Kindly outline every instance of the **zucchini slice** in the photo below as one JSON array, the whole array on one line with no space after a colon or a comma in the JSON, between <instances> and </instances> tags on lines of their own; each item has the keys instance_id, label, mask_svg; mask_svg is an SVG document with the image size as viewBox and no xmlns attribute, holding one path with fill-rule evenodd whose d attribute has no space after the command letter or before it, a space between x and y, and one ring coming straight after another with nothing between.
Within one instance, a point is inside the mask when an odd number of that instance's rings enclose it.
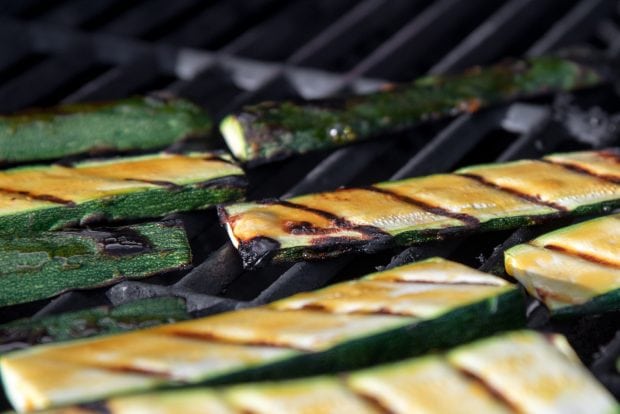
<instances>
[{"instance_id":1,"label":"zucchini slice","mask_svg":"<svg viewBox=\"0 0 620 414\"><path fill-rule=\"evenodd\" d=\"M272 259L282 261L331 257L351 252L368 253L398 245L408 245L473 231L506 229L534 224L564 216L598 212L620 204L620 181L614 177L620 177L620 157L612 156L613 150L595 152L560 154L550 156L542 160L525 160L507 163L475 166L459 170L452 174L441 174L380 183L362 188L346 188L333 191L294 197L286 200L269 200L229 205L219 208L221 222L225 225L232 241L239 251L245 266L251 268ZM579 163L578 168L568 163Z\"/></svg>"},{"instance_id":2,"label":"zucchini slice","mask_svg":"<svg viewBox=\"0 0 620 414\"><path fill-rule=\"evenodd\" d=\"M614 399L591 375L581 364L563 336L542 334L531 331L514 331L464 345L442 354L421 357L336 376L313 377L284 382L266 382L215 388L199 388L113 398L98 404L54 410L47 413L63 414L80 413L87 414L182 413L263 414L341 413L442 414L446 413L517 414L559 414L574 413L611 414L618 412L619 407Z\"/></svg>"},{"instance_id":3,"label":"zucchini slice","mask_svg":"<svg viewBox=\"0 0 620 414\"><path fill-rule=\"evenodd\" d=\"M110 102L84 103L65 105L38 110L33 110L6 116L0 116L0 163L7 162L12 163L54 159L86 153L99 154L110 152L121 152L160 149L182 139L206 134L210 132L212 125L211 119L202 109L188 101L175 98L136 97Z\"/></svg>"},{"instance_id":4,"label":"zucchini slice","mask_svg":"<svg viewBox=\"0 0 620 414\"><path fill-rule=\"evenodd\" d=\"M331 148L401 130L423 122L477 111L482 108L520 98L595 86L607 82L607 76L598 68L561 57L547 56L501 63L493 66L478 68L454 75L427 76L401 86L391 86L383 91L339 100L297 102L265 102L245 107L238 113L230 115L221 122L220 129L231 151L239 160L258 163L316 150Z\"/></svg>"},{"instance_id":5,"label":"zucchini slice","mask_svg":"<svg viewBox=\"0 0 620 414\"><path fill-rule=\"evenodd\" d=\"M40 233L31 237L11 238L0 238L0 306L13 305L48 298L71 289L81 289L98 287L114 283L123 279L141 279L165 271L188 268L191 264L192 255L185 231L179 223L149 223L105 230L83 230Z\"/></svg>"},{"instance_id":6,"label":"zucchini slice","mask_svg":"<svg viewBox=\"0 0 620 414\"><path fill-rule=\"evenodd\" d=\"M160 153L153 155L118 158L110 160L81 162L72 166L29 166L0 171L0 234L21 234L38 231L55 230L75 224L87 224L104 220L119 220L162 216L173 212L207 208L216 204L242 198L245 188L245 180L242 169L230 161L230 157L222 153L205 153L175 154Z\"/></svg>"},{"instance_id":7,"label":"zucchini slice","mask_svg":"<svg viewBox=\"0 0 620 414\"><path fill-rule=\"evenodd\" d=\"M0 325L0 347L4 353L12 347L64 341L110 333L119 332L190 319L184 300L176 297L159 297L138 300L113 307L106 306L38 318L25 318Z\"/></svg>"},{"instance_id":8,"label":"zucchini slice","mask_svg":"<svg viewBox=\"0 0 620 414\"><path fill-rule=\"evenodd\" d=\"M536 238L528 243L515 246L505 252L505 264L507 272L521 282L531 295L542 301L555 315L569 315L601 312L620 309L620 213L591 220L560 229Z\"/></svg>"},{"instance_id":9,"label":"zucchini slice","mask_svg":"<svg viewBox=\"0 0 620 414\"><path fill-rule=\"evenodd\" d=\"M422 353L432 349L451 346L501 330L522 326L524 322L523 297L516 287L500 278L443 259L435 258L369 275L361 280L337 284L313 293L304 293L257 308L240 310L123 334L51 345L36 346L30 349L7 354L0 361L0 369L7 396L19 411L29 411L74 403L93 401L117 394L185 384L219 384L292 377L351 369Z\"/></svg>"}]
</instances>

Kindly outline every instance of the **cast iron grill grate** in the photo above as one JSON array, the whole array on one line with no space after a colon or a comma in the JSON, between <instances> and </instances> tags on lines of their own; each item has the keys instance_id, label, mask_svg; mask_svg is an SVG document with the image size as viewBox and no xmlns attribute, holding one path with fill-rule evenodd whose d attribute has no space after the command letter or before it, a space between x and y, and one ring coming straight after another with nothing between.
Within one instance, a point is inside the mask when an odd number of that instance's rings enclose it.
<instances>
[{"instance_id":1,"label":"cast iron grill grate","mask_svg":"<svg viewBox=\"0 0 620 414\"><path fill-rule=\"evenodd\" d=\"M573 45L599 49L616 58L620 52L620 3L616 0L510 0L502 3L491 0L456 1L388 0L341 1L223 0L134 1L25 0L0 4L0 113L61 102L112 99L163 89L199 102L217 118L247 103L270 99L323 97L341 93L371 91L387 81L403 81L428 72L441 73L496 61L508 56L535 55ZM619 144L620 98L615 87L512 104L418 128L385 140L378 140L327 152L310 154L250 169L250 199L291 195L449 170L468 164L538 156L553 151L595 148ZM108 303L118 304L144 297L175 295L183 297L196 316L255 305L373 271L380 266L440 255L486 270L500 271L502 250L552 228L532 228L470 236L464 240L435 243L362 257L286 265L272 265L253 271L244 271L213 210L175 215L183 220L189 233L195 258L195 269L185 273L162 275L144 282L127 282L93 291L71 292L51 300L4 309L0 321L31 315L43 315ZM567 334L583 361L620 398L620 377L615 371L615 360L620 354L618 313L585 318L570 324L549 323L543 310L533 303L529 311L529 325L542 330L555 329ZM210 147L224 147L219 138Z\"/></svg>"}]
</instances>

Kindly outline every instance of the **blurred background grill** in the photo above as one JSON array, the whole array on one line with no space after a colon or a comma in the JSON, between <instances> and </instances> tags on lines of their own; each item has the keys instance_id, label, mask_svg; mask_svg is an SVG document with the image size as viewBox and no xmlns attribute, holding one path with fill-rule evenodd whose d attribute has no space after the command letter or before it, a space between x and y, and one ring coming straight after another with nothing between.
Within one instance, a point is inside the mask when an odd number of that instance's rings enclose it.
<instances>
[{"instance_id":1,"label":"blurred background grill","mask_svg":"<svg viewBox=\"0 0 620 414\"><path fill-rule=\"evenodd\" d=\"M141 1L23 0L0 3L0 112L10 112L28 107L78 101L114 99L163 89L201 103L217 119L247 103L290 98L318 98L346 93L373 91L387 82L405 81L424 74L452 72L513 56L538 55L572 45L598 49L615 58L620 52L620 3L616 0L468 0L373 0L357 1L211 0ZM315 153L249 169L249 199L291 195L450 170L464 165L539 156L552 151L595 148L618 145L620 102L617 87L606 87L580 93L519 102L446 121L425 125L395 136L332 151ZM214 210L174 215L184 221L192 243L195 268L189 272L162 275L143 282L128 282L92 291L66 293L55 299L9 308L0 314L0 322L31 315L39 316L103 304L118 304L144 297L174 295L184 297L195 316L259 304L373 271L380 266L440 255L486 270L501 271L503 249L571 221L551 226L477 235L461 240L431 244L368 256L288 265L271 265L255 271L243 271L236 253L219 225ZM543 309L533 302L528 310L530 327L559 330L567 335L583 360L616 396L620 396L620 380L613 363L620 354L619 313L587 317L568 323L549 322ZM224 148L223 140L217 134L205 147Z\"/></svg>"}]
</instances>

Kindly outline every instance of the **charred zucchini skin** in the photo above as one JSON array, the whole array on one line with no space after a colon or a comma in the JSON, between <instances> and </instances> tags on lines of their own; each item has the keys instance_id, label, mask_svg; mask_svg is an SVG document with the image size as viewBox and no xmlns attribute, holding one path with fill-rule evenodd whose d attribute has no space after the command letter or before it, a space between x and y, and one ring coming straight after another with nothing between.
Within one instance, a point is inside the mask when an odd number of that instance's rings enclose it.
<instances>
[{"instance_id":1,"label":"charred zucchini skin","mask_svg":"<svg viewBox=\"0 0 620 414\"><path fill-rule=\"evenodd\" d=\"M57 342L89 337L104 334L120 332L189 319L184 300L180 298L169 297L143 299L120 305L114 307L106 306L49 316L36 319L26 318L0 325L0 345L5 351L11 348L11 344L28 345Z\"/></svg>"},{"instance_id":2,"label":"charred zucchini skin","mask_svg":"<svg viewBox=\"0 0 620 414\"><path fill-rule=\"evenodd\" d=\"M210 118L202 109L188 101L176 98L136 97L112 102L70 104L0 117L0 163L12 163L54 159L86 153L124 152L157 149L163 148L181 139L203 135L210 132L212 125Z\"/></svg>"},{"instance_id":3,"label":"charred zucchini skin","mask_svg":"<svg viewBox=\"0 0 620 414\"><path fill-rule=\"evenodd\" d=\"M220 128L234 155L240 160L257 163L315 150L326 149L365 140L375 136L404 129L424 121L451 116L461 113L474 112L481 108L513 99L594 86L605 82L605 76L596 69L571 60L558 57L546 56L497 64L493 66L473 69L462 74L430 76L419 79L413 82L368 95L352 97L341 101L310 101L305 103L285 102L265 102L243 108L239 113L233 114L224 119Z\"/></svg>"},{"instance_id":4,"label":"charred zucchini skin","mask_svg":"<svg viewBox=\"0 0 620 414\"><path fill-rule=\"evenodd\" d=\"M0 271L0 306L6 306L48 298L70 289L91 288L110 284L125 278L133 279L144 278L157 273L177 269L183 269L191 266L191 252L184 229L179 223L149 223L101 231L89 230L42 233L32 237L0 239L0 255L4 267Z\"/></svg>"},{"instance_id":5,"label":"charred zucchini skin","mask_svg":"<svg viewBox=\"0 0 620 414\"><path fill-rule=\"evenodd\" d=\"M114 170L119 165L135 162L143 162L153 166L153 170L157 172L157 163L173 159L182 166L184 162L200 162L201 156L206 159L202 172L206 178L173 176L168 182L164 175L156 180L142 180L132 176L131 171L124 177L116 178L91 176L92 178L116 185L131 182L136 187L124 192L102 193L84 200L73 200L71 190L59 194L53 192L47 193L47 188L35 188L45 196L32 195L26 191L17 191L0 187L0 201L9 200L14 197L24 200L25 206L14 211L5 211L0 214L0 235L7 235L33 233L107 221L158 217L175 212L203 209L222 203L243 199L247 183L242 169L231 162L229 156L218 152L206 152L181 155L161 153L153 155L136 157L123 157L110 160L75 164L71 167L23 167L1 171L0 175L10 176L10 183L20 183L22 174L26 175L34 171L44 176L61 168L75 175L75 180L78 184L84 177L91 178L90 174L81 172L99 168Z\"/></svg>"},{"instance_id":6,"label":"charred zucchini skin","mask_svg":"<svg viewBox=\"0 0 620 414\"><path fill-rule=\"evenodd\" d=\"M620 157L616 149L576 153L555 154L540 160L524 160L499 164L480 165L461 169L449 174L441 174L380 183L365 187L345 188L281 200L275 199L219 206L220 221L226 226L229 236L239 251L245 267L252 268L270 261L318 260L353 253L372 253L389 248L457 237L468 233L499 230L539 224L565 217L604 213L620 206Z\"/></svg>"}]
</instances>

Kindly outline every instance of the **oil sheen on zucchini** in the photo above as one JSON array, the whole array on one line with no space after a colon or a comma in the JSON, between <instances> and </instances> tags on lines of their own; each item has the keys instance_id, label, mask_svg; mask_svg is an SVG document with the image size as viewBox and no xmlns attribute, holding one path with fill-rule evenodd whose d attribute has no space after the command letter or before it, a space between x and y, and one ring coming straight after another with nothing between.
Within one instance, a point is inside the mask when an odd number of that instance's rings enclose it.
<instances>
[{"instance_id":1,"label":"oil sheen on zucchini","mask_svg":"<svg viewBox=\"0 0 620 414\"><path fill-rule=\"evenodd\" d=\"M0 354L29 345L64 341L94 336L107 333L120 332L189 319L189 315L186 309L185 301L181 298L171 297L159 297L142 299L113 307L105 306L36 318L25 318L0 325Z\"/></svg>"},{"instance_id":2,"label":"oil sheen on zucchini","mask_svg":"<svg viewBox=\"0 0 620 414\"><path fill-rule=\"evenodd\" d=\"M430 240L438 240L466 232L514 228L538 223L564 216L598 212L620 205L620 156L613 150L552 155L541 160L528 160L463 168L451 174L440 174L381 183L361 188L346 188L328 192L299 196L284 200L268 200L230 205L220 208L220 220L227 228L230 238L239 251L246 267L254 267L272 258L282 261L331 257L350 252L373 252L397 245L409 245Z\"/></svg>"},{"instance_id":3,"label":"oil sheen on zucchini","mask_svg":"<svg viewBox=\"0 0 620 414\"><path fill-rule=\"evenodd\" d=\"M188 268L191 264L192 255L185 231L179 223L148 223L103 230L85 230L45 232L29 237L0 237L0 306L13 305L48 298L70 289L81 289L98 287L111 284L127 278L132 279L144 278L165 271Z\"/></svg>"},{"instance_id":4,"label":"oil sheen on zucchini","mask_svg":"<svg viewBox=\"0 0 620 414\"><path fill-rule=\"evenodd\" d=\"M115 395L188 384L219 384L293 377L347 370L418 354L434 349L448 347L502 330L524 326L523 297L516 287L500 278L446 260L435 258L372 274L361 279L334 285L315 292L303 293L260 307L229 312L190 321L116 335L57 344L39 346L5 355L0 361L1 376L7 395L16 409L26 411L97 400Z\"/></svg>"},{"instance_id":5,"label":"oil sheen on zucchini","mask_svg":"<svg viewBox=\"0 0 620 414\"><path fill-rule=\"evenodd\" d=\"M230 157L220 153L171 154L163 153L144 156L115 158L110 160L81 162L73 165L29 166L0 171L0 234L21 234L38 231L54 230L73 225L82 225L97 222L162 216L174 212L206 208L216 204L242 198L245 190L245 180L242 169L230 161Z\"/></svg>"},{"instance_id":6,"label":"oil sheen on zucchini","mask_svg":"<svg viewBox=\"0 0 620 414\"><path fill-rule=\"evenodd\" d=\"M505 264L507 272L521 282L531 295L543 302L556 316L603 312L620 309L620 213L587 221L557 230L539 237L527 243L518 245L505 252Z\"/></svg>"},{"instance_id":7,"label":"oil sheen on zucchini","mask_svg":"<svg viewBox=\"0 0 620 414\"><path fill-rule=\"evenodd\" d=\"M86 153L97 154L108 152L122 152L155 149L161 149L179 140L193 136L200 136L209 132L212 124L208 115L196 105L181 99L165 99L153 97L136 97L112 102L70 104L4 116L0 116L0 163L10 163L54 159Z\"/></svg>"},{"instance_id":8,"label":"oil sheen on zucchini","mask_svg":"<svg viewBox=\"0 0 620 414\"><path fill-rule=\"evenodd\" d=\"M562 335L545 335L531 331L514 331L460 346L446 353L420 357L335 376L319 376L283 382L264 382L214 388L198 388L114 398L86 407L73 407L45 412L49 414L130 414L156 412L160 414L184 413L191 414L211 413L216 414L301 414L310 413L333 414L351 413L370 414L409 414L414 413L437 414L541 414L565 414L570 413L609 414L618 413L618 406L613 397L591 375L581 364Z\"/></svg>"},{"instance_id":9,"label":"oil sheen on zucchini","mask_svg":"<svg viewBox=\"0 0 620 414\"><path fill-rule=\"evenodd\" d=\"M220 129L230 149L239 160L255 163L305 152L335 147L407 128L425 121L448 117L461 113L471 113L488 106L519 98L595 86L606 82L607 76L593 66L560 57L547 56L501 63L494 66L475 68L460 74L428 76L403 85L389 87L382 91L340 100L296 102L265 102L245 107L239 112L226 117L220 125Z\"/></svg>"}]
</instances>

